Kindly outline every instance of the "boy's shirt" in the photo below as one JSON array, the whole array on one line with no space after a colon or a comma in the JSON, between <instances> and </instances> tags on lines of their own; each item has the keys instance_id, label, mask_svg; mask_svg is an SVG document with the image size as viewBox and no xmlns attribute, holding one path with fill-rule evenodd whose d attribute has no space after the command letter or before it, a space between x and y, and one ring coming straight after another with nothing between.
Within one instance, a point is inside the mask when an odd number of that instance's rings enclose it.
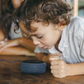
<instances>
[{"instance_id":1,"label":"boy's shirt","mask_svg":"<svg viewBox=\"0 0 84 84\"><path fill-rule=\"evenodd\" d=\"M72 17L71 21L68 26L67 24L63 30L62 35L60 42L58 46L59 50L63 53L60 54L62 54L61 59L65 61L67 63L77 63L84 62L84 19L79 17ZM50 49L48 51L47 49L43 49L36 47L35 52L36 53L49 53L47 54L51 53L53 54L54 53L58 53L60 52L56 50L54 46Z\"/></svg>"}]
</instances>

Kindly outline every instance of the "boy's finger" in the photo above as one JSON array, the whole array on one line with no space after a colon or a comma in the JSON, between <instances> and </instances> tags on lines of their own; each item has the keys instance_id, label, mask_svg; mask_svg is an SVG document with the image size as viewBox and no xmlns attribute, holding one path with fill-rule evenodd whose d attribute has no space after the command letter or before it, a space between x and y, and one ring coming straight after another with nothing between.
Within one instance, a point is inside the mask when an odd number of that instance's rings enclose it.
<instances>
[{"instance_id":1,"label":"boy's finger","mask_svg":"<svg viewBox=\"0 0 84 84\"><path fill-rule=\"evenodd\" d=\"M52 56L48 59L51 60L59 60L60 58L60 56Z\"/></svg>"},{"instance_id":2,"label":"boy's finger","mask_svg":"<svg viewBox=\"0 0 84 84\"><path fill-rule=\"evenodd\" d=\"M61 54L59 53L53 53L55 54L50 54L50 56L61 56Z\"/></svg>"}]
</instances>

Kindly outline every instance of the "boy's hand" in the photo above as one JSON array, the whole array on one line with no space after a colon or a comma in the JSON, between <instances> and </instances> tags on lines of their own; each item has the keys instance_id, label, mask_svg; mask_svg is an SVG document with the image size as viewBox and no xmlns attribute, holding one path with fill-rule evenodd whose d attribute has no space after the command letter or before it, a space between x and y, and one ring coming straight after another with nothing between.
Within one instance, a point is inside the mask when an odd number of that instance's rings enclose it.
<instances>
[{"instance_id":1,"label":"boy's hand","mask_svg":"<svg viewBox=\"0 0 84 84\"><path fill-rule=\"evenodd\" d=\"M54 77L61 78L66 77L68 74L69 65L64 62L64 61L60 59L60 55L59 57L56 53L56 55L50 57L49 59L51 62L51 67L50 65L51 70L51 74L52 73Z\"/></svg>"}]
</instances>

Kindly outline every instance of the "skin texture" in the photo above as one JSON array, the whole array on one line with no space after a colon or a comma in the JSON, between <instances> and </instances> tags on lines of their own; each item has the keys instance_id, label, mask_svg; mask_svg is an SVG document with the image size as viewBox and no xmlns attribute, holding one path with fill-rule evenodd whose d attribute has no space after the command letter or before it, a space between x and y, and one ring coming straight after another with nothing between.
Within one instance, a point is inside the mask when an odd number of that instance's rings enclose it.
<instances>
[{"instance_id":1,"label":"skin texture","mask_svg":"<svg viewBox=\"0 0 84 84\"><path fill-rule=\"evenodd\" d=\"M52 48L52 46L56 44L56 43L59 39L61 35L62 32L57 30L55 27L55 25L51 24L47 26L46 25L44 26L43 27L42 22L38 22L40 23L32 23L31 27L35 28L39 28L38 29L36 32L32 33L31 32L29 33L32 38L34 44L39 46L40 47L44 47L48 49ZM25 29L21 28L22 32L23 30L27 35L27 32L28 34L27 29L23 28ZM58 36L57 37L55 40L54 36ZM49 41L52 40L52 42ZM52 31L52 32L51 33L51 31Z\"/></svg>"}]
</instances>

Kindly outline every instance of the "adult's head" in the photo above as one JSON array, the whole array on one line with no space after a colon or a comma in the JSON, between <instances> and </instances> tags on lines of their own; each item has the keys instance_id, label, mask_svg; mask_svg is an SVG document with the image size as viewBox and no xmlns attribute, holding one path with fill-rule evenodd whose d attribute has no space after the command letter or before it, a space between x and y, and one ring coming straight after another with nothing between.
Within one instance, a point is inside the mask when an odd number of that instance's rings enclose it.
<instances>
[{"instance_id":1,"label":"adult's head","mask_svg":"<svg viewBox=\"0 0 84 84\"><path fill-rule=\"evenodd\" d=\"M19 7L24 0L1 0L1 28L5 36L5 37L9 37L8 36L10 29L12 21L12 14L14 10L15 9Z\"/></svg>"}]
</instances>

